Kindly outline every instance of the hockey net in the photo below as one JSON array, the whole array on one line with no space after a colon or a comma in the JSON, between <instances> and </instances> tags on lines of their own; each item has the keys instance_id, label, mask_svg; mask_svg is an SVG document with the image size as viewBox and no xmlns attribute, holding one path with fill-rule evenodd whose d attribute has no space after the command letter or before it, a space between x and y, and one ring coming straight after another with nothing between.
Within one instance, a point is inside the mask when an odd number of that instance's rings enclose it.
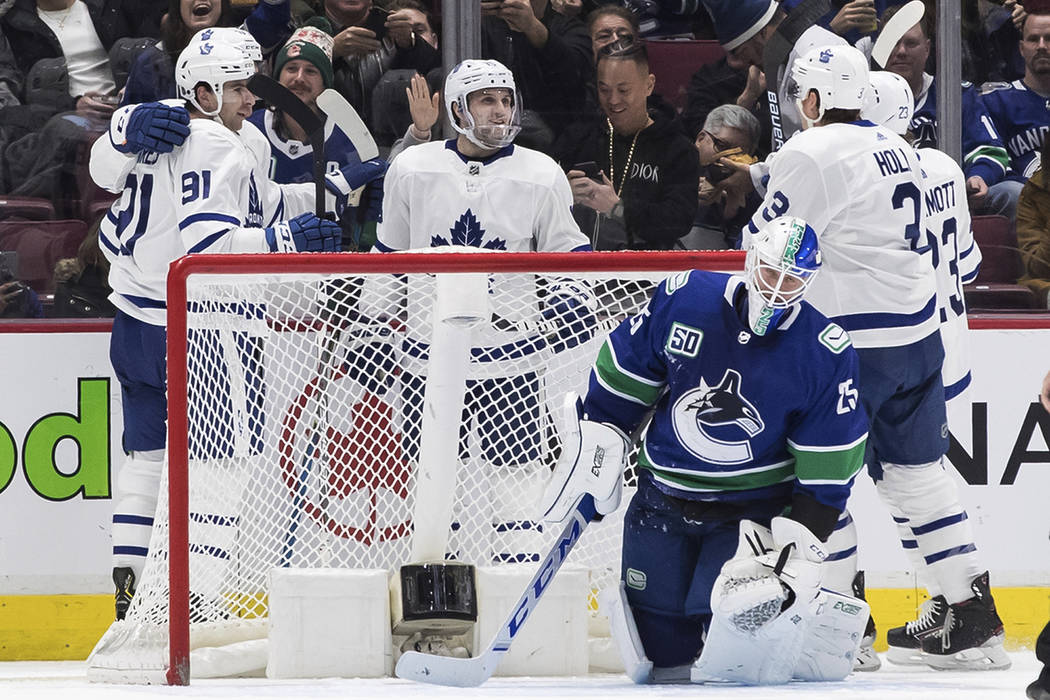
<instances>
[{"instance_id":1,"label":"hockey net","mask_svg":"<svg viewBox=\"0 0 1050 700\"><path fill-rule=\"evenodd\" d=\"M543 529L536 504L560 452L561 409L567 392L586 393L590 368L607 333L644 306L656 284L673 273L692 268L741 270L740 253L521 254L433 251L399 254L189 256L172 265L168 293L169 453L147 561L126 620L112 625L89 658L89 674L98 681L188 683L190 649L266 638L268 574L277 566L388 569L412 561L416 476L422 455L440 444L452 466L452 516L438 534L446 558L482 565L539 561L556 533ZM588 568L594 592L618 580L621 511L589 527L570 563ZM446 318L467 341L451 350L434 335L434 317ZM466 377L459 389L443 386L459 371ZM633 475L628 469L624 506L630 498ZM440 286L444 306L434 311Z\"/></svg>"}]
</instances>

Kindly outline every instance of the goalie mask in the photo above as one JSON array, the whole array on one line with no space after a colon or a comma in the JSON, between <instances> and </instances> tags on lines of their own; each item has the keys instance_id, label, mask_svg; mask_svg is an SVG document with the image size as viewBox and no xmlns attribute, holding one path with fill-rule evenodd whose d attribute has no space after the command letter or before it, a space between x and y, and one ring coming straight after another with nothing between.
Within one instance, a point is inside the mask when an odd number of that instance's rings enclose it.
<instances>
[{"instance_id":1,"label":"goalie mask","mask_svg":"<svg viewBox=\"0 0 1050 700\"><path fill-rule=\"evenodd\" d=\"M914 109L914 99L912 91L906 79L895 73L888 71L871 71L870 76L870 89L861 112L862 117L876 124L883 125L902 137L908 131Z\"/></svg>"},{"instance_id":2,"label":"goalie mask","mask_svg":"<svg viewBox=\"0 0 1050 700\"><path fill-rule=\"evenodd\" d=\"M450 72L445 81L444 96L448 118L454 129L480 148L489 149L498 149L510 144L520 131L520 101L511 71L496 60L478 60L470 59L460 63ZM511 111L505 122L478 124L469 109L469 95L492 88L498 96L501 89L510 91ZM452 105L457 105L460 117L454 114Z\"/></svg>"},{"instance_id":3,"label":"goalie mask","mask_svg":"<svg viewBox=\"0 0 1050 700\"><path fill-rule=\"evenodd\" d=\"M859 111L863 107L869 83L868 61L860 51L848 45L836 46L816 47L805 54L792 65L787 91L788 96L794 99L805 127L809 128L823 117L826 110L835 108ZM811 91L816 91L819 97L818 116L814 119L807 118L801 105Z\"/></svg>"},{"instance_id":4,"label":"goalie mask","mask_svg":"<svg viewBox=\"0 0 1050 700\"><path fill-rule=\"evenodd\" d=\"M748 323L755 335L765 335L769 330L777 327L792 307L800 302L821 265L821 256L816 232L804 221L796 217L784 216L775 219L753 236L745 260L745 274L748 293Z\"/></svg>"},{"instance_id":5,"label":"goalie mask","mask_svg":"<svg viewBox=\"0 0 1050 700\"><path fill-rule=\"evenodd\" d=\"M199 31L180 54L176 64L175 77L180 97L204 114L215 117L222 108L223 87L226 82L251 78L257 71L256 61L261 59L261 48L244 30L211 28ZM195 88L200 83L206 84L216 95L218 106L210 111L204 109L196 99Z\"/></svg>"}]
</instances>

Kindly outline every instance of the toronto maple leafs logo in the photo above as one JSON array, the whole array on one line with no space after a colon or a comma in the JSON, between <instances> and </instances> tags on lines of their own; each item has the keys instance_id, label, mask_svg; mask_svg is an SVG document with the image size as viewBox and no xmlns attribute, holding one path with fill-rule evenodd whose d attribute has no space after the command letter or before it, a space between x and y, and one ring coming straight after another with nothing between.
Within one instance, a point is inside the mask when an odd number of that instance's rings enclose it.
<instances>
[{"instance_id":1,"label":"toronto maple leafs logo","mask_svg":"<svg viewBox=\"0 0 1050 700\"><path fill-rule=\"evenodd\" d=\"M711 386L701 378L700 386L685 393L675 403L672 414L673 425L677 438L686 449L707 462L719 464L740 464L752 460L751 439L763 431L764 423L759 412L743 393L740 372L728 368L717 385Z\"/></svg>"},{"instance_id":2,"label":"toronto maple leafs logo","mask_svg":"<svg viewBox=\"0 0 1050 700\"><path fill-rule=\"evenodd\" d=\"M485 240L485 232L477 218L469 208L456 222L454 226L449 229L450 240L440 235L432 236L431 247L453 245L458 245L495 250L506 250L506 243L503 239L497 238Z\"/></svg>"}]
</instances>

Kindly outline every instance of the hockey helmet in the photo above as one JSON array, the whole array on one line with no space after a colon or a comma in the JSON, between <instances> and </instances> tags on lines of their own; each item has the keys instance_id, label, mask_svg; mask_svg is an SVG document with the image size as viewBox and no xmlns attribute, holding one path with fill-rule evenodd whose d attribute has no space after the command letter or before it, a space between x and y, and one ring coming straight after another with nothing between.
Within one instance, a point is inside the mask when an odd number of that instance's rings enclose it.
<instances>
[{"instance_id":1,"label":"hockey helmet","mask_svg":"<svg viewBox=\"0 0 1050 700\"><path fill-rule=\"evenodd\" d=\"M815 121L819 121L827 109L835 108L853 110L860 110L863 106L869 83L868 59L858 50L846 44L813 48L793 63L787 93L800 104L813 89L818 93L820 99L819 114ZM813 124L803 115L808 127ZM802 112L801 103L798 111Z\"/></svg>"},{"instance_id":2,"label":"hockey helmet","mask_svg":"<svg viewBox=\"0 0 1050 700\"><path fill-rule=\"evenodd\" d=\"M801 301L821 265L821 255L816 232L802 219L790 216L775 218L752 236L745 260L745 274L748 290L749 324L756 335L764 335L770 328L775 328L790 308Z\"/></svg>"},{"instance_id":3,"label":"hockey helmet","mask_svg":"<svg viewBox=\"0 0 1050 700\"><path fill-rule=\"evenodd\" d=\"M511 143L520 131L521 107L512 72L502 64L494 60L468 59L456 65L445 79L444 97L448 118L454 129L465 136L474 144L485 149L500 148ZM509 122L505 124L476 124L468 108L468 98L470 94L488 88L503 88L511 90L512 112ZM457 118L453 111L453 105L457 105L461 116Z\"/></svg>"},{"instance_id":4,"label":"hockey helmet","mask_svg":"<svg viewBox=\"0 0 1050 700\"><path fill-rule=\"evenodd\" d=\"M215 116L221 110L224 84L230 81L248 79L257 72L257 60L261 59L261 50L258 44L246 31L224 28L210 28L199 31L180 54L176 64L175 77L180 96L204 114ZM216 95L218 106L214 111L206 111L196 100L195 87L202 82L209 86Z\"/></svg>"},{"instance_id":5,"label":"hockey helmet","mask_svg":"<svg viewBox=\"0 0 1050 700\"><path fill-rule=\"evenodd\" d=\"M914 111L914 99L912 91L906 79L898 74L888 71L871 71L870 76L870 88L861 111L862 117L876 124L880 124L903 136L908 130Z\"/></svg>"}]
</instances>

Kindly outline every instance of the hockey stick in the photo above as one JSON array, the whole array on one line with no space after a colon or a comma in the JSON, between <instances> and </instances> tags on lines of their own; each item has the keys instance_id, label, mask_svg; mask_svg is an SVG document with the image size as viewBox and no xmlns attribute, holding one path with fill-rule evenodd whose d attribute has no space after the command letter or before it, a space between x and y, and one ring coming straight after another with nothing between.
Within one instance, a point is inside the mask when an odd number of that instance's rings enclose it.
<instances>
[{"instance_id":1,"label":"hockey stick","mask_svg":"<svg viewBox=\"0 0 1050 700\"><path fill-rule=\"evenodd\" d=\"M360 116L350 103L339 93L332 89L325 89L317 98L317 103L321 110L331 118L354 146L362 162L378 157L379 151L376 142Z\"/></svg>"},{"instance_id":2,"label":"hockey stick","mask_svg":"<svg viewBox=\"0 0 1050 700\"><path fill-rule=\"evenodd\" d=\"M773 126L773 151L778 150L784 143L781 114L778 91L779 87L779 69L786 62L797 40L807 29L815 24L830 8L830 0L802 0L780 24L764 45L763 56L763 70L766 78L767 94Z\"/></svg>"},{"instance_id":3,"label":"hockey stick","mask_svg":"<svg viewBox=\"0 0 1050 700\"><path fill-rule=\"evenodd\" d=\"M290 90L272 78L257 72L248 82L248 87L251 92L271 106L283 112L299 124L308 135L312 151L313 165L313 175L315 187L315 213L318 218L325 218L325 171L327 163L324 151L324 119L313 111Z\"/></svg>"},{"instance_id":4,"label":"hockey stick","mask_svg":"<svg viewBox=\"0 0 1050 700\"><path fill-rule=\"evenodd\" d=\"M884 68L891 53L905 33L921 20L925 11L924 3L920 0L913 0L899 9L886 23L876 39L872 47L871 58L880 68Z\"/></svg>"},{"instance_id":5,"label":"hockey stick","mask_svg":"<svg viewBox=\"0 0 1050 700\"><path fill-rule=\"evenodd\" d=\"M593 497L585 493L577 503L568 523L539 567L520 598L499 630L481 655L465 659L433 655L412 651L404 652L396 664L395 675L399 678L440 685L459 687L475 687L482 684L493 675L503 655L508 651L513 640L527 621L529 616L586 527L595 518L596 512Z\"/></svg>"}]
</instances>

